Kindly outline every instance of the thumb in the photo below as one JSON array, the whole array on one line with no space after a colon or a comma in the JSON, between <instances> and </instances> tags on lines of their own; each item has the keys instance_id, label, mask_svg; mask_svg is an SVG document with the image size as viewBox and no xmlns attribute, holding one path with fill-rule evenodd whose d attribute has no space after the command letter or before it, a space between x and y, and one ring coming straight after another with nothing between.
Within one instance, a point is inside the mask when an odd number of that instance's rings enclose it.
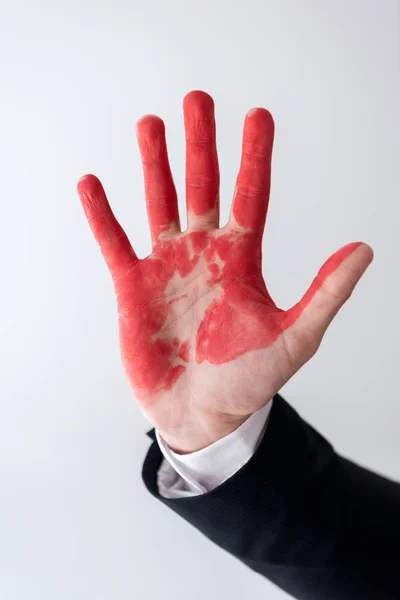
<instances>
[{"instance_id":1,"label":"thumb","mask_svg":"<svg viewBox=\"0 0 400 600\"><path fill-rule=\"evenodd\" d=\"M323 265L302 299L286 313L288 321L286 327L294 323L302 317L306 317L307 329L311 329L316 342L320 341L330 323L344 303L348 300L361 277L373 259L373 249L363 242L355 242L345 246L332 255Z\"/></svg>"}]
</instances>

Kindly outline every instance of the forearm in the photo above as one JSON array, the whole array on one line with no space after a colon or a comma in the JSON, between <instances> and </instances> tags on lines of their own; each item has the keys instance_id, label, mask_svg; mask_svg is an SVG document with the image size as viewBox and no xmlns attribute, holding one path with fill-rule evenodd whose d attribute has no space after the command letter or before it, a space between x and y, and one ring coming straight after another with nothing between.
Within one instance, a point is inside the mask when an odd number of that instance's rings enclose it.
<instances>
[{"instance_id":1,"label":"forearm","mask_svg":"<svg viewBox=\"0 0 400 600\"><path fill-rule=\"evenodd\" d=\"M296 412L280 398L276 397L265 436L253 458L235 475L210 493L192 498L168 500L158 495L156 480L161 455L156 445L151 448L144 466L144 480L150 491L216 543L296 597L302 599L372 598L376 599L399 598L400 583L395 566L400 564L400 486L353 464L337 455L330 444L300 418Z\"/></svg>"}]
</instances>

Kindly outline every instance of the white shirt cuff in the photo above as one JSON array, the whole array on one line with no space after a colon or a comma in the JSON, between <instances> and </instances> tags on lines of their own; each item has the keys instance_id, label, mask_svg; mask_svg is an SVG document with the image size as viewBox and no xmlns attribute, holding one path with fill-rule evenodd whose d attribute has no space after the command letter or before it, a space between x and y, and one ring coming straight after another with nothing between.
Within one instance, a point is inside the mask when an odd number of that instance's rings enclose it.
<instances>
[{"instance_id":1,"label":"white shirt cuff","mask_svg":"<svg viewBox=\"0 0 400 600\"><path fill-rule=\"evenodd\" d=\"M271 399L265 407L254 413L236 430L206 448L189 454L179 455L170 448L162 438L158 431L156 431L156 438L164 459L158 472L158 487L160 495L167 498L178 498L199 495L211 491L235 474L252 457L264 435L273 401Z\"/></svg>"}]
</instances>

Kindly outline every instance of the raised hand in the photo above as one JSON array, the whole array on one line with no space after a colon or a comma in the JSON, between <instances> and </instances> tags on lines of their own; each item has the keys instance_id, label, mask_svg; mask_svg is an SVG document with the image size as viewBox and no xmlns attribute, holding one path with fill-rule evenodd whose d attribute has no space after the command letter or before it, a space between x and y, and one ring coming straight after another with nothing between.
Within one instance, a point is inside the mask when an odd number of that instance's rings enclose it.
<instances>
[{"instance_id":1,"label":"raised hand","mask_svg":"<svg viewBox=\"0 0 400 600\"><path fill-rule=\"evenodd\" d=\"M153 244L152 254L142 260L137 257L126 235L114 216L100 182L94 175L87 175L79 181L78 190L85 213L111 273L117 298L122 361L135 394L144 412L170 446L179 452L191 452L207 446L235 429L251 414L262 407L316 351L330 322L350 294L372 259L372 249L363 243L350 243L328 259L303 297L295 306L285 311L275 305L263 281L261 261L261 242L268 207L274 124L269 112L259 107L247 113L244 125L241 163L229 223L219 229L219 174L215 135L214 106L212 98L204 92L193 91L184 98L184 116L186 136L186 195L188 227L183 233L180 228L176 193L168 161L164 124L157 116L144 116L136 126L144 173L146 203Z\"/></svg>"}]
</instances>

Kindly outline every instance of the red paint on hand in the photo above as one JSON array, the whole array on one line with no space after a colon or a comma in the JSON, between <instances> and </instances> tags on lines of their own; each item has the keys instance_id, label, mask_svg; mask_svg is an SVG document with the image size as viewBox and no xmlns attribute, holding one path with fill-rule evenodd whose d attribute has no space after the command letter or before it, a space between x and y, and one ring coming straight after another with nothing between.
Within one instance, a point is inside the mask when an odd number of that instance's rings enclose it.
<instances>
[{"instance_id":1,"label":"red paint on hand","mask_svg":"<svg viewBox=\"0 0 400 600\"><path fill-rule=\"evenodd\" d=\"M154 247L149 257L139 260L111 210L100 182L93 176L87 176L79 182L78 190L88 220L111 272L117 296L122 359L129 378L143 406L149 409L165 395L168 400L160 421L171 419L170 391L181 385L180 397L187 400L190 391L192 407L198 401L197 392L190 387L193 381L205 366L217 369L249 353L274 346L274 360L279 352L286 352L286 331L297 323L305 310L309 310L315 297L346 259L357 250L359 244L351 244L341 249L326 262L302 300L287 312L276 307L266 288L261 271L261 239L269 201L270 173L274 126L270 113L262 108L248 112L244 127L241 165L236 187L231 218L226 228L217 229L219 176L215 140L214 106L211 97L201 92L188 94L184 104L186 136L188 232L180 233L176 194L168 161L164 124L158 117L148 116L138 122L138 140L143 163L147 209ZM341 275L343 301L367 265L368 259L362 259L353 282L346 286L345 277ZM326 329L332 312L339 307L341 298L327 295L332 308L321 316L322 329ZM188 406L183 399L177 410L179 422L188 418ZM258 407L251 405L237 410L237 414L247 414ZM274 345L280 338L282 350L277 351ZM225 403L220 410L227 414ZM279 381L285 382L284 373Z\"/></svg>"},{"instance_id":2,"label":"red paint on hand","mask_svg":"<svg viewBox=\"0 0 400 600\"><path fill-rule=\"evenodd\" d=\"M268 293L262 277L260 238L252 233L233 231L205 231L188 233L155 246L152 255L141 261L124 259L118 264L120 238L118 228L112 226L106 230L118 232L116 240L117 261L113 255L112 247L101 243L107 262L117 263L114 269L114 282L118 300L122 357L132 383L142 398L160 391L170 389L185 372L186 368L182 363L189 363L189 346L195 347L195 360L199 364L205 361L216 365L231 361L245 353L267 347L273 344L284 330L293 324L325 280L358 245L353 244L336 253L322 268L313 284L301 303L286 313L277 308ZM105 196L96 183L89 179L82 182L80 191L86 211L90 211L92 206L99 206L99 216L107 213L103 204ZM102 221L93 217L90 221L96 234ZM182 340L180 330L187 336ZM113 240L107 232L107 240Z\"/></svg>"},{"instance_id":3,"label":"red paint on hand","mask_svg":"<svg viewBox=\"0 0 400 600\"><path fill-rule=\"evenodd\" d=\"M189 358L190 344L189 340L185 340L187 341L183 342L180 348L178 356L185 362L187 363L189 362Z\"/></svg>"},{"instance_id":4,"label":"red paint on hand","mask_svg":"<svg viewBox=\"0 0 400 600\"><path fill-rule=\"evenodd\" d=\"M145 187L146 206L152 237L155 242L159 239L160 235L168 231L175 232L179 231L179 217L176 192L169 164L165 135L165 126L161 119L153 115L146 115L137 123L137 138L142 159Z\"/></svg>"},{"instance_id":5,"label":"red paint on hand","mask_svg":"<svg viewBox=\"0 0 400 600\"><path fill-rule=\"evenodd\" d=\"M235 195L233 205L233 214L238 224L245 228L259 233L263 232L268 207L270 190L272 150L274 135L274 124L271 114L265 109L259 108L251 110L247 115L244 126L241 163L236 185Z\"/></svg>"},{"instance_id":6,"label":"red paint on hand","mask_svg":"<svg viewBox=\"0 0 400 600\"><path fill-rule=\"evenodd\" d=\"M208 215L213 210L218 208L219 174L218 159L216 147L216 137L214 115L214 103L211 97L203 92L195 91L187 95L184 100L184 116L186 135L186 200L188 212L198 216Z\"/></svg>"}]
</instances>

